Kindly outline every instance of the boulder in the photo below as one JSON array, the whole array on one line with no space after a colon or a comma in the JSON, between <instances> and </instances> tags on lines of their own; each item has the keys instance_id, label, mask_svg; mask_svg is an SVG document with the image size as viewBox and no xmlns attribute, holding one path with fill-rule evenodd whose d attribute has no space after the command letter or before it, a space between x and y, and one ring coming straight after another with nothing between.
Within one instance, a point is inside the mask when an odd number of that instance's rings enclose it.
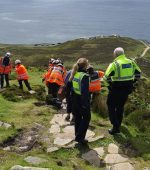
<instances>
[{"instance_id":1,"label":"boulder","mask_svg":"<svg viewBox=\"0 0 150 170\"><path fill-rule=\"evenodd\" d=\"M60 149L57 147L51 147L47 149L47 153L55 152L56 151Z\"/></svg>"},{"instance_id":2,"label":"boulder","mask_svg":"<svg viewBox=\"0 0 150 170\"><path fill-rule=\"evenodd\" d=\"M108 153L114 154L119 152L119 147L113 143L110 143L108 147Z\"/></svg>"},{"instance_id":3,"label":"boulder","mask_svg":"<svg viewBox=\"0 0 150 170\"><path fill-rule=\"evenodd\" d=\"M31 167L25 167L18 165L13 166L10 170L51 170L51 168L45 168Z\"/></svg>"},{"instance_id":4,"label":"boulder","mask_svg":"<svg viewBox=\"0 0 150 170\"><path fill-rule=\"evenodd\" d=\"M127 156L119 154L107 154L104 160L106 164L115 164L124 162L128 161L128 160Z\"/></svg>"},{"instance_id":5,"label":"boulder","mask_svg":"<svg viewBox=\"0 0 150 170\"><path fill-rule=\"evenodd\" d=\"M112 168L109 169L114 170L134 170L134 167L128 162L124 163L122 163L116 164L110 167Z\"/></svg>"},{"instance_id":6,"label":"boulder","mask_svg":"<svg viewBox=\"0 0 150 170\"><path fill-rule=\"evenodd\" d=\"M23 160L25 160L25 161L31 164L36 165L43 163L43 162L47 162L48 161L42 158L30 156L29 156Z\"/></svg>"},{"instance_id":7,"label":"boulder","mask_svg":"<svg viewBox=\"0 0 150 170\"><path fill-rule=\"evenodd\" d=\"M86 153L82 154L82 158L87 161L91 164L96 167L100 167L101 161L99 157L99 156L96 151L92 150L91 150Z\"/></svg>"}]
</instances>

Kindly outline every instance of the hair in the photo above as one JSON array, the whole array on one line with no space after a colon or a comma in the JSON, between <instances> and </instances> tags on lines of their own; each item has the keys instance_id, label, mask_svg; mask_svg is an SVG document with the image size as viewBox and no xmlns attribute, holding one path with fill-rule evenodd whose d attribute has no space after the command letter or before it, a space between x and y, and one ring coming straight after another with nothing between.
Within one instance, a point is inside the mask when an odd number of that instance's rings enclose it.
<instances>
[{"instance_id":1,"label":"hair","mask_svg":"<svg viewBox=\"0 0 150 170\"><path fill-rule=\"evenodd\" d=\"M79 58L76 63L76 64L73 65L71 76L70 75L69 81L72 81L76 72L81 68L82 69L86 68L84 69L86 69L88 65L88 60L85 58Z\"/></svg>"},{"instance_id":2,"label":"hair","mask_svg":"<svg viewBox=\"0 0 150 170\"><path fill-rule=\"evenodd\" d=\"M122 47L118 47L113 51L115 52L113 52L115 57L119 57L117 56L124 54L124 49Z\"/></svg>"}]
</instances>

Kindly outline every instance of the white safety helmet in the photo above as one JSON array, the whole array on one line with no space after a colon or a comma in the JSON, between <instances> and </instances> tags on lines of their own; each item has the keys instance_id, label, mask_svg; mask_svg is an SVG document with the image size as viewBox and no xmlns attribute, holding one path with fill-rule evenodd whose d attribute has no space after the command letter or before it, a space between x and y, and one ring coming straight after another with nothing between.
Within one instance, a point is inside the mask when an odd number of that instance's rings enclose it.
<instances>
[{"instance_id":1,"label":"white safety helmet","mask_svg":"<svg viewBox=\"0 0 150 170\"><path fill-rule=\"evenodd\" d=\"M11 55L10 51L9 53L8 51L5 55L5 57L10 57Z\"/></svg>"},{"instance_id":2,"label":"white safety helmet","mask_svg":"<svg viewBox=\"0 0 150 170\"><path fill-rule=\"evenodd\" d=\"M15 59L15 64L21 64L21 60L17 59L16 61Z\"/></svg>"},{"instance_id":3,"label":"white safety helmet","mask_svg":"<svg viewBox=\"0 0 150 170\"><path fill-rule=\"evenodd\" d=\"M124 54L124 49L121 47L117 47L114 51L113 53L116 58L118 56Z\"/></svg>"}]
</instances>

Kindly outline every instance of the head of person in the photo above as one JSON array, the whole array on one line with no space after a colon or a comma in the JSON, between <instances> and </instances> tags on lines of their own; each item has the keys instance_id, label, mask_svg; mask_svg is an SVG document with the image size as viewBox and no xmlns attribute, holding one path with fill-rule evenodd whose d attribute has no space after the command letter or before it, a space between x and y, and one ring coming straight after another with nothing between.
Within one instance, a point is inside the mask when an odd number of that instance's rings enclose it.
<instances>
[{"instance_id":1,"label":"head of person","mask_svg":"<svg viewBox=\"0 0 150 170\"><path fill-rule=\"evenodd\" d=\"M5 55L5 57L6 57L10 58L12 54L9 52L8 51Z\"/></svg>"},{"instance_id":2,"label":"head of person","mask_svg":"<svg viewBox=\"0 0 150 170\"><path fill-rule=\"evenodd\" d=\"M49 60L49 64L52 64L55 59L54 58L50 58Z\"/></svg>"},{"instance_id":3,"label":"head of person","mask_svg":"<svg viewBox=\"0 0 150 170\"><path fill-rule=\"evenodd\" d=\"M16 61L15 59L15 65L17 65L21 64L21 60L17 59Z\"/></svg>"},{"instance_id":4,"label":"head of person","mask_svg":"<svg viewBox=\"0 0 150 170\"><path fill-rule=\"evenodd\" d=\"M94 69L92 65L89 65L87 68L87 72L90 74L92 74L94 71Z\"/></svg>"},{"instance_id":5,"label":"head of person","mask_svg":"<svg viewBox=\"0 0 150 170\"><path fill-rule=\"evenodd\" d=\"M124 49L122 47L118 47L114 50L113 54L115 58L119 56L124 54Z\"/></svg>"},{"instance_id":6,"label":"head of person","mask_svg":"<svg viewBox=\"0 0 150 170\"><path fill-rule=\"evenodd\" d=\"M74 64L72 69L72 73L69 80L72 81L74 76L76 72L81 71L86 71L89 64L87 59L85 58L79 58L76 63L77 64Z\"/></svg>"}]
</instances>

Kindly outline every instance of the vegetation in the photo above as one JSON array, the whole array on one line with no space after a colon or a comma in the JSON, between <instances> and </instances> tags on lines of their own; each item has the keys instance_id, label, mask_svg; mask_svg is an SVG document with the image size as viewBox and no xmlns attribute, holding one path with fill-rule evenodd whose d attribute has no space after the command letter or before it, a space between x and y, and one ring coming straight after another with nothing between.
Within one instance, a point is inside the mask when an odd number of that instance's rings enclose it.
<instances>
[{"instance_id":1,"label":"vegetation","mask_svg":"<svg viewBox=\"0 0 150 170\"><path fill-rule=\"evenodd\" d=\"M23 92L18 88L18 84L15 79L15 75L12 71L11 78L11 87L0 92L0 121L6 122L11 124L13 128L7 129L0 127L0 166L2 170L7 170L14 165L19 164L25 166L29 166L29 164L24 161L24 158L31 155L39 156L48 160L48 162L40 164L39 167L49 167L58 170L82 169L91 170L89 169L96 170L100 168L92 167L86 162L81 159L80 160L81 154L85 152L88 148L82 148L62 149L52 154L45 153L46 147L52 144L43 142L42 140L37 142L32 149L27 152L19 153L15 151L13 152L4 151L2 148L10 144L19 145L15 140L16 136L18 139L21 135L25 135L35 128L37 124L41 124L47 128L51 125L48 124L52 117L57 111L51 106L47 107L41 105L40 108L37 104L45 101L46 97L46 90L42 81L42 75L47 67L48 61L50 57L58 58L58 57L63 59L67 68L71 68L72 65L80 55L86 55L90 62L94 64L95 69L100 69L105 70L109 63L113 60L112 55L112 51L118 46L122 46L125 50L128 56L133 57L139 57L145 47L141 42L130 38L120 37L109 37L103 38L80 39L56 45L43 44L27 45L0 45L0 51L1 55L10 50L13 54L12 61L18 58L22 60L24 64L28 67L30 77L29 81L32 87L37 93L31 96L25 87ZM111 141L122 146L122 148L135 163L137 167L137 170L150 165L150 126L149 128L150 121L150 83L148 65L146 70L144 64L145 58L143 59L136 59L143 71L146 78L144 76L137 86L135 91L130 96L125 109L125 116L122 127L122 133L118 136L111 137L113 136L108 135L107 130L110 126L107 114L105 99L106 101L107 88L103 88L102 94L94 100L96 100L95 105L93 105L92 118L90 125L90 129L92 129L98 134L104 133L105 138L89 144L90 148L103 146L106 148ZM39 132L43 138L49 135L47 131ZM145 57L149 62L149 51ZM97 100L101 98L104 101Z\"/></svg>"}]
</instances>

